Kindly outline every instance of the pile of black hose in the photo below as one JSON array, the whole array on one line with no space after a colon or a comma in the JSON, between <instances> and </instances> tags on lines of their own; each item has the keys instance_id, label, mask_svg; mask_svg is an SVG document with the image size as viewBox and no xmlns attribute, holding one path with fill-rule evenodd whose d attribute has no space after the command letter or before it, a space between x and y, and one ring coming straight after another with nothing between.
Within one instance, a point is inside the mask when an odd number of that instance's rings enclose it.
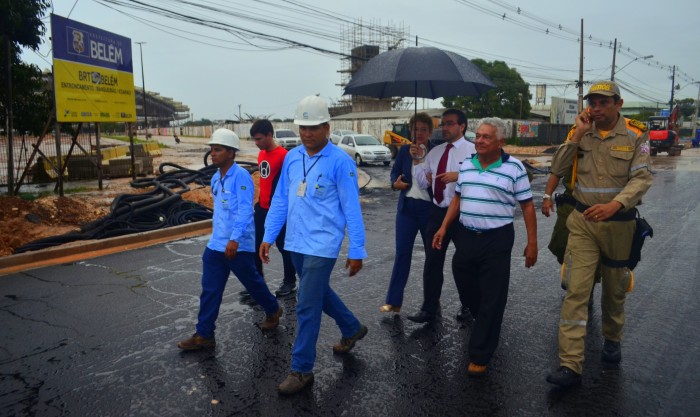
<instances>
[{"instance_id":1,"label":"pile of black hose","mask_svg":"<svg viewBox=\"0 0 700 417\"><path fill-rule=\"evenodd\" d=\"M148 231L211 219L213 210L200 204L182 199L182 194L190 191L189 183L201 186L208 186L217 168L209 164L205 155L205 167L198 170L188 169L173 163L162 163L159 167L160 175L153 178L145 178L130 182L133 188L153 188L149 191L139 194L120 194L112 202L110 212L107 216L82 226L79 232L72 232L62 235L35 240L15 249L15 254L38 250L75 241L100 239ZM256 163L237 162L250 172L256 171L257 167Z\"/></svg>"},{"instance_id":2,"label":"pile of black hose","mask_svg":"<svg viewBox=\"0 0 700 417\"><path fill-rule=\"evenodd\" d=\"M544 168L538 168L525 161L521 161L527 170L533 174L537 174L546 175L550 173L550 171L549 167L542 169Z\"/></svg>"}]
</instances>

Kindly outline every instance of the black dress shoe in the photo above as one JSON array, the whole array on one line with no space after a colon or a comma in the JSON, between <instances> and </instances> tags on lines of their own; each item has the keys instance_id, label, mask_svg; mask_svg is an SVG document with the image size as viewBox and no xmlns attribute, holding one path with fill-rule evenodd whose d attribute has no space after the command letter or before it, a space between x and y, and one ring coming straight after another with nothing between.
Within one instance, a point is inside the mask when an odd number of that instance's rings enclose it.
<instances>
[{"instance_id":1,"label":"black dress shoe","mask_svg":"<svg viewBox=\"0 0 700 417\"><path fill-rule=\"evenodd\" d=\"M602 360L608 363L615 364L619 363L621 360L621 347L620 342L616 342L606 339L604 343L601 355L602 356Z\"/></svg>"},{"instance_id":2,"label":"black dress shoe","mask_svg":"<svg viewBox=\"0 0 700 417\"><path fill-rule=\"evenodd\" d=\"M461 306L460 312L455 316L456 320L464 322L472 322L476 319L475 318L472 314L469 308L463 306L462 308Z\"/></svg>"},{"instance_id":3,"label":"black dress shoe","mask_svg":"<svg viewBox=\"0 0 700 417\"><path fill-rule=\"evenodd\" d=\"M546 378L547 382L566 388L581 384L581 375L575 372L569 368L564 366L560 366L557 370L549 374Z\"/></svg>"},{"instance_id":4,"label":"black dress shoe","mask_svg":"<svg viewBox=\"0 0 700 417\"><path fill-rule=\"evenodd\" d=\"M417 323L424 323L433 322L436 320L437 316L434 314L429 313L423 310L421 310L415 315L411 315L407 316L407 319Z\"/></svg>"}]
</instances>

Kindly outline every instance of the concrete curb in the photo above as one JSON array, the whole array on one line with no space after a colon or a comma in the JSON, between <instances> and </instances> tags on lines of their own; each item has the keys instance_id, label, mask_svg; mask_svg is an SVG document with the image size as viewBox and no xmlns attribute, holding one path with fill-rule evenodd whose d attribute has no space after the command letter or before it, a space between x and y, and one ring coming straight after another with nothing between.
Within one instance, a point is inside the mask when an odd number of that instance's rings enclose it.
<instances>
[{"instance_id":1,"label":"concrete curb","mask_svg":"<svg viewBox=\"0 0 700 417\"><path fill-rule=\"evenodd\" d=\"M8 256L0 258L0 276L32 269L77 261L158 244L212 233L212 220L206 220L178 226L146 232L138 233L106 239L74 242L47 249Z\"/></svg>"}]
</instances>

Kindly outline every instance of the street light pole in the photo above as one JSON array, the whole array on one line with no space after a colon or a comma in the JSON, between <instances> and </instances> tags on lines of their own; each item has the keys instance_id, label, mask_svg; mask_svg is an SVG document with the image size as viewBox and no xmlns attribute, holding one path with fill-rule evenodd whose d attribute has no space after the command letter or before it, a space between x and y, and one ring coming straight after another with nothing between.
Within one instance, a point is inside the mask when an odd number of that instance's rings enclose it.
<instances>
[{"instance_id":1,"label":"street light pole","mask_svg":"<svg viewBox=\"0 0 700 417\"><path fill-rule=\"evenodd\" d=\"M145 122L145 135L147 141L148 139L148 128L147 105L147 95L145 85L144 69L143 62L142 45L147 42L135 42L139 45L140 51L141 66L142 78L143 100L143 106Z\"/></svg>"},{"instance_id":2,"label":"street light pole","mask_svg":"<svg viewBox=\"0 0 700 417\"><path fill-rule=\"evenodd\" d=\"M623 66L616 70L618 72L625 68L631 64L641 58L637 57L632 60ZM611 75L611 81L614 81L614 76L616 71L615 67L614 58L613 61L613 65ZM642 61L643 60L649 59L654 57L654 55L649 55L641 57Z\"/></svg>"},{"instance_id":3,"label":"street light pole","mask_svg":"<svg viewBox=\"0 0 700 417\"><path fill-rule=\"evenodd\" d=\"M696 109L692 119L692 129L693 137L696 137L697 127L698 114L700 106L700 82L696 82L697 85L698 83L698 97L695 103L695 105Z\"/></svg>"}]
</instances>

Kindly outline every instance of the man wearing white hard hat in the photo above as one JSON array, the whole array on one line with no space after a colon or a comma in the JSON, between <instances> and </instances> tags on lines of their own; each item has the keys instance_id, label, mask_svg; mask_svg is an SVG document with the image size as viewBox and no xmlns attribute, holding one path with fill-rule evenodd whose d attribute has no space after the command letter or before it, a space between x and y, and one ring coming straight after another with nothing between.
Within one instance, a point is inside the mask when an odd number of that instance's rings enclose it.
<instances>
[{"instance_id":1,"label":"man wearing white hard hat","mask_svg":"<svg viewBox=\"0 0 700 417\"><path fill-rule=\"evenodd\" d=\"M271 330L277 327L282 311L275 296L270 292L264 280L258 272L255 263L255 234L253 218L253 209L254 187L251 175L234 161L236 153L239 149L240 141L237 135L229 129L218 129L212 134L210 142L212 164L219 168L211 180L214 209L212 223L213 227L212 234L203 255L202 290L196 332L193 336L178 343L178 347L184 350L196 350L215 347L214 330L225 287L231 272L236 276L255 301L265 310L266 316L258 326L263 330Z\"/></svg>"},{"instance_id":2,"label":"man wearing white hard hat","mask_svg":"<svg viewBox=\"0 0 700 417\"><path fill-rule=\"evenodd\" d=\"M296 313L298 325L292 356L291 372L278 388L280 394L295 394L314 382L313 369L316 356L316 348L323 311L336 321L341 333L341 340L331 348L335 354L347 354L367 333L367 329L346 306L330 286L330 276L338 257L346 230L349 237L347 260L345 266L353 277L362 267L362 259L366 258L365 235L359 199L359 192L355 162L343 151L329 142L330 118L326 102L318 96L310 96L301 100L296 110L294 123L298 125L303 145L289 151L285 159L279 180L265 224L265 233L259 252L262 262L269 263L269 248L286 222L285 249L289 251L299 277Z\"/></svg>"}]
</instances>

